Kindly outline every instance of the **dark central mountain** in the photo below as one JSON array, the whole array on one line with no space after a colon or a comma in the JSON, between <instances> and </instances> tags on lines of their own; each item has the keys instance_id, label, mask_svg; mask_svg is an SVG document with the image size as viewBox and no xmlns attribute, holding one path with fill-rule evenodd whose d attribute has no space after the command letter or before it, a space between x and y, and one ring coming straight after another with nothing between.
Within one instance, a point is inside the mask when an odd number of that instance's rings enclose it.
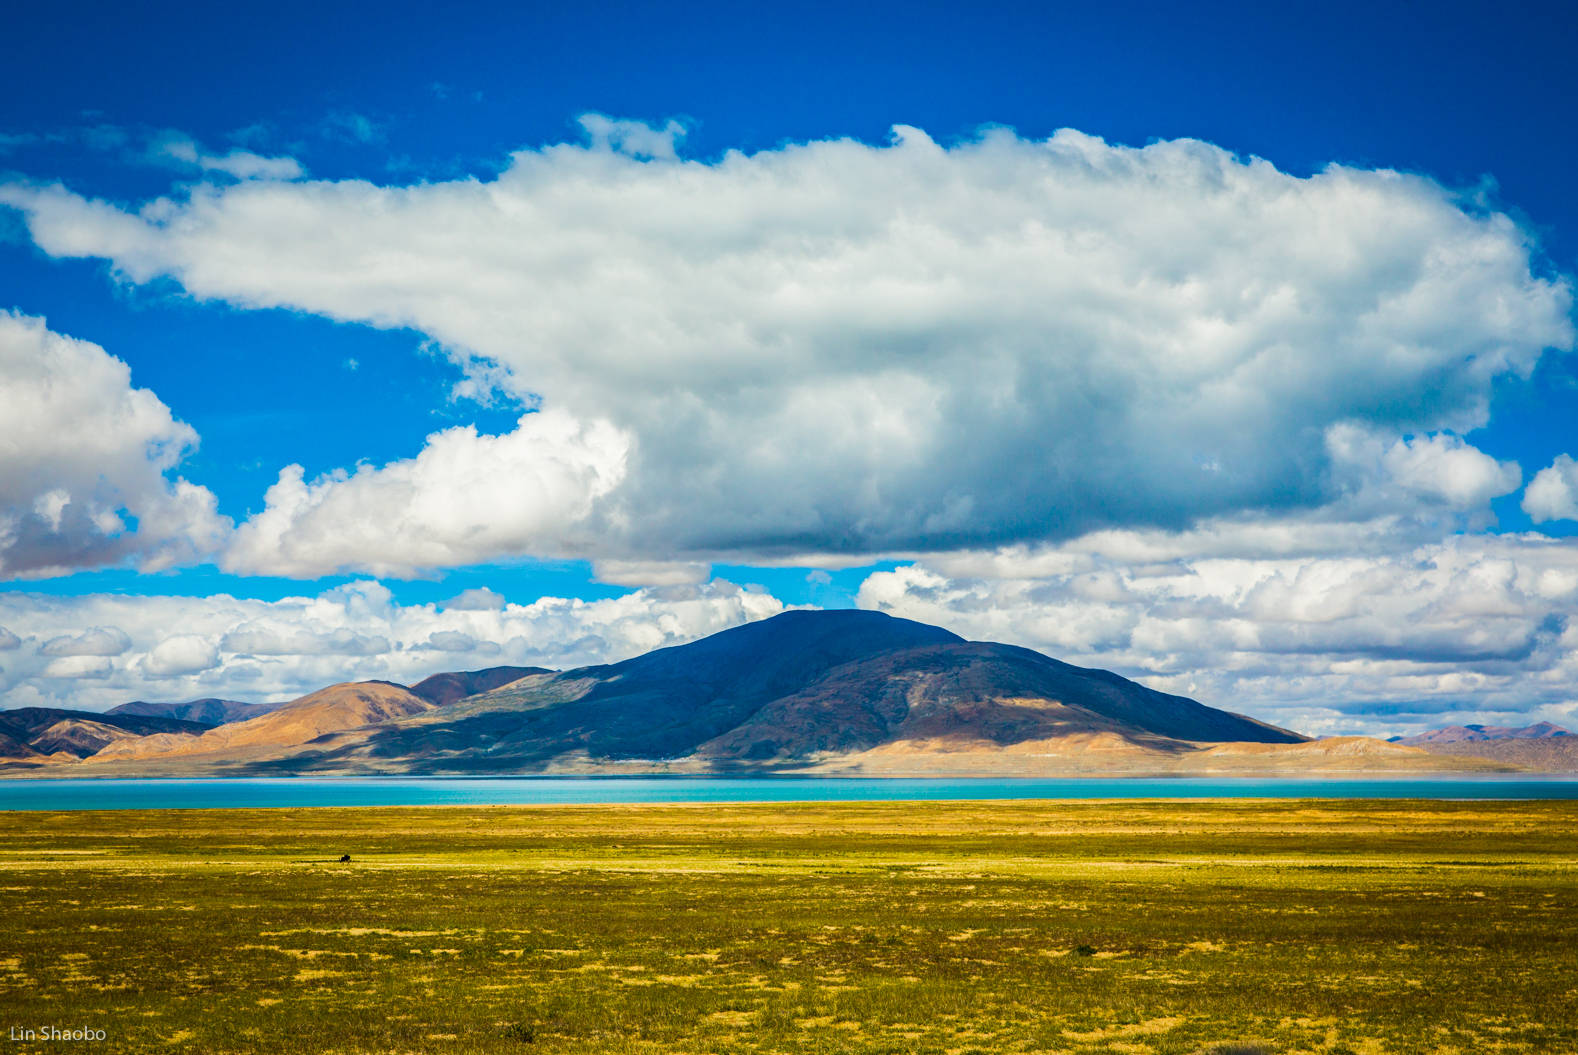
<instances>
[{"instance_id":1,"label":"dark central mountain","mask_svg":"<svg viewBox=\"0 0 1578 1055\"><path fill-rule=\"evenodd\" d=\"M712 767L784 765L866 750L899 741L951 741L1003 745L1088 733L1109 734L1138 745L1230 741L1284 744L1304 742L1298 734L1138 685L1111 672L1076 667L1020 647L967 641L943 629L870 611L795 611L618 663L524 677L506 686L375 727L322 737L273 768L301 770L391 766L414 772L528 771L572 759L588 764L685 759Z\"/></svg>"}]
</instances>

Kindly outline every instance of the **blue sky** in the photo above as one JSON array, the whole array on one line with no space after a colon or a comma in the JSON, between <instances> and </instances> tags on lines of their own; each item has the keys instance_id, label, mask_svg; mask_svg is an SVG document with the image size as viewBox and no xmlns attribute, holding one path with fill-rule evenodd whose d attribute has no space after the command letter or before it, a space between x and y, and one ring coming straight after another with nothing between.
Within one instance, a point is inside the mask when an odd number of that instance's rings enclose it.
<instances>
[{"instance_id":1,"label":"blue sky","mask_svg":"<svg viewBox=\"0 0 1578 1055\"><path fill-rule=\"evenodd\" d=\"M1560 457L1578 450L1578 369L1570 352L1568 276L1578 272L1578 206L1572 195L1578 18L1569 5L873 5L790 5L743 13L737 5L384 5L375 19L345 6L63 5L23 13L0 97L0 181L18 189L0 213L0 306L113 356L201 442L158 474L207 489L217 517L239 526L285 504L265 497L291 464L306 482L367 466L368 478L333 508L359 509L413 483L379 468L428 456L430 434L470 429L455 451L518 435L526 410L570 408L567 481L544 484L564 502L600 502L593 518L538 520L485 545L463 524L435 560L367 529L364 549L317 546L270 554L260 529L245 548L183 540L179 558L97 540L79 555L10 563L0 623L20 644L0 659L8 699L113 703L118 693L288 692L327 672L286 652L236 653L224 634L277 610L204 610L190 633L126 626L127 649L45 671L103 614L98 595L277 603L376 580L395 609L430 607L439 634L446 600L485 589L520 607L544 597L626 606L623 623L559 629L532 656L569 663L696 634L767 610L717 595L696 622L672 614L721 581L780 604L872 605L1105 665L1238 708L1283 706L1285 721L1352 723L1355 708L1396 715L1566 714L1578 701L1546 684L1567 668L1565 578L1574 530ZM565 307L567 329L534 329L562 296L506 319L510 296L457 309L443 296L404 314L394 287L300 291L256 234L222 223L196 248L173 243L208 187L235 203L245 188L204 158L290 159L303 178L276 181L306 208L321 187L343 196L506 182L524 150L569 218L542 238L623 237L565 197L606 176L657 195L667 148L723 186L731 152L758 159L761 179L812 180L788 160L795 146L851 138L871 153L812 166L833 183L794 191L857 204L885 199L895 126L914 126L952 154L975 195L1000 178L982 129L1007 128L1019 154L1064 128L1104 142L1098 164L1125 165L1116 151L1184 138L1212 145L1252 184L1251 157L1303 188L1331 166L1418 174L1400 204L1422 210L1406 241L1372 247L1402 260L1461 259L1495 227L1515 267L1462 278L1449 365L1511 347L1509 369L1367 377L1362 369L1316 371L1308 406L1271 421L1264 409L1214 415L1126 400L1145 373L1065 402L1074 374L1027 374L1024 335L996 321L969 338L999 353L1013 393L907 390L947 376L901 358L978 324L978 314L877 318L839 306L814 330L733 346L720 337L598 361L609 340L660 315L617 300ZM1350 592L1473 594L1421 546L1446 546L1484 575L1506 564L1519 584L1508 626L1486 637L1456 600L1431 594L1444 622L1383 648L1358 641L1400 611L1383 602L1318 621L1308 596L1267 617L1272 580L1318 591L1340 561L1370 562ZM1096 431L1180 416L1142 439L1212 472L1198 487L1140 456L1141 440L1106 445L1008 420L1035 411L1067 416L1082 406ZM429 233L402 249L399 226L338 234L477 267L497 248L450 244L436 193L404 222ZM182 216L129 250L112 224L65 211L98 200L131 216L161 197ZM868 382L952 424L911 434L839 399ZM1202 595L1247 627L1254 647L1188 638L1177 606ZM404 676L424 663L479 666L487 650L430 655L388 631L394 655L360 652L361 669ZM1290 549L1200 539L1223 528L1298 534ZM554 146L609 150L627 168L583 173ZM906 167L902 210L971 208L926 197L925 179ZM1354 216L1335 192L1302 231L1311 239ZM1368 312L1322 286L1331 335ZM1293 656L1370 666L1339 683L1297 666ZM455 296L479 284L540 281L512 264L502 272L468 271ZM16 516L35 515L49 480L14 484ZM1150 591L1154 554L1198 584ZM1148 155L1150 186L1204 160ZM1219 275L1221 261L1180 257L1171 279ZM1432 585L1397 580L1397 568L1425 560L1444 578ZM656 248L683 254L688 234L663 227ZM690 306L661 320L710 327L715 320ZM738 430L782 412L777 436ZM70 203L23 199L58 182ZM793 365L782 342L809 342L805 367ZM1488 305L1525 297L1513 323ZM1279 280L1313 303L1302 271ZM843 238L857 219L803 234ZM1415 320L1421 345L1452 340ZM126 535L151 534L126 504ZM329 512L290 531L327 532ZM744 314L752 338L776 324ZM1352 283L1391 281L1379 264ZM841 381L806 380L832 362Z\"/></svg>"}]
</instances>

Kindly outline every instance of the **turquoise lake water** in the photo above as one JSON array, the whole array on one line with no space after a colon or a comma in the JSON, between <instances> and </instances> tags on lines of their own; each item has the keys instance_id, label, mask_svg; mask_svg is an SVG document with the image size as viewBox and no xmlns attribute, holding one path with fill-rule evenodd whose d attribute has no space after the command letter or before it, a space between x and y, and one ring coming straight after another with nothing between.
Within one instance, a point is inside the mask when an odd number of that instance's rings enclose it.
<instances>
[{"instance_id":1,"label":"turquoise lake water","mask_svg":"<svg viewBox=\"0 0 1578 1055\"><path fill-rule=\"evenodd\" d=\"M0 810L61 810L366 806L643 803L1146 798L1271 798L1578 799L1578 778L1338 779L1334 780L1156 778L1152 779L930 779L776 778L437 778L48 780L0 780Z\"/></svg>"}]
</instances>

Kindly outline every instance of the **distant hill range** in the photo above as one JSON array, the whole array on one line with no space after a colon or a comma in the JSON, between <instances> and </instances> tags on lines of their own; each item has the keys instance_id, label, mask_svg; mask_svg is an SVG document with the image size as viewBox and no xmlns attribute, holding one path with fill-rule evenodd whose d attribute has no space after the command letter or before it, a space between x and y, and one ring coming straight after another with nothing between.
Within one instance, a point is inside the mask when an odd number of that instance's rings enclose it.
<instances>
[{"instance_id":1,"label":"distant hill range","mask_svg":"<svg viewBox=\"0 0 1578 1055\"><path fill-rule=\"evenodd\" d=\"M90 753L10 752L10 775L132 776L179 775L586 773L782 773L875 775L1102 775L1494 770L1508 766L1359 737L1320 740L1143 686L1107 671L1075 667L1022 647L965 640L940 628L868 611L796 611L617 663L561 671L515 667L438 674L410 687L384 682L343 682L242 720L207 726L169 716L87 715L87 720L160 721L181 726L118 734Z\"/></svg>"},{"instance_id":2,"label":"distant hill range","mask_svg":"<svg viewBox=\"0 0 1578 1055\"><path fill-rule=\"evenodd\" d=\"M205 698L181 703L157 703L134 701L109 709L106 714L174 718L210 726L216 726L255 717L273 709L271 705Z\"/></svg>"},{"instance_id":3,"label":"distant hill range","mask_svg":"<svg viewBox=\"0 0 1578 1055\"><path fill-rule=\"evenodd\" d=\"M1507 740L1532 740L1575 736L1571 731L1548 722L1539 723L1519 728L1491 726L1478 724L1456 725L1408 737L1392 737L1390 742L1414 746L1463 742L1477 742Z\"/></svg>"},{"instance_id":4,"label":"distant hill range","mask_svg":"<svg viewBox=\"0 0 1578 1055\"><path fill-rule=\"evenodd\" d=\"M0 712L0 758L39 759L48 756L64 756L74 759L89 757L114 742L159 734L188 736L207 731L208 725L166 717L76 711L63 709L30 707Z\"/></svg>"},{"instance_id":5,"label":"distant hill range","mask_svg":"<svg viewBox=\"0 0 1578 1055\"><path fill-rule=\"evenodd\" d=\"M1566 729L1548 722L1517 728L1471 724L1451 726L1409 737L1394 738L1392 742L1420 748L1442 756L1477 759L1547 772L1578 772L1578 736Z\"/></svg>"}]
</instances>

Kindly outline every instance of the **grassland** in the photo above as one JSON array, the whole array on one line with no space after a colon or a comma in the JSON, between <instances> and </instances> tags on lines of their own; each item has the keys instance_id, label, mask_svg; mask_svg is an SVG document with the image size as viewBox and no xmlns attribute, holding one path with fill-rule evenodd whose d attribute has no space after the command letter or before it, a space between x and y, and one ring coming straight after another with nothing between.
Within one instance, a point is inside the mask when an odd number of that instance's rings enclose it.
<instances>
[{"instance_id":1,"label":"grassland","mask_svg":"<svg viewBox=\"0 0 1578 1055\"><path fill-rule=\"evenodd\" d=\"M96 1051L793 1053L1202 1052L1571 1052L1578 1049L1578 803L1171 802L368 809L0 814L0 1040L10 1050L62 1050L73 1045L6 1041L9 1027L103 1028Z\"/></svg>"}]
</instances>

